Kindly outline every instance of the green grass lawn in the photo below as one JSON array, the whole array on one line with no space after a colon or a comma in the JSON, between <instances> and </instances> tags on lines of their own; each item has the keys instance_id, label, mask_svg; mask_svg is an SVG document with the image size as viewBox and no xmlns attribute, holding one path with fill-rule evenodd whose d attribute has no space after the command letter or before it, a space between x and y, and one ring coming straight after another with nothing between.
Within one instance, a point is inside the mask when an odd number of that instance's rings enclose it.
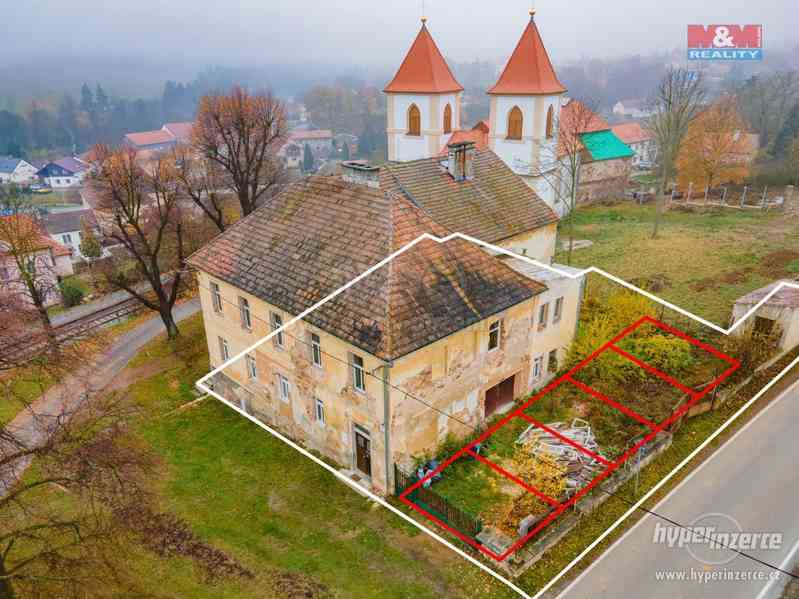
<instances>
[{"instance_id":1,"label":"green grass lawn","mask_svg":"<svg viewBox=\"0 0 799 599\"><path fill-rule=\"evenodd\" d=\"M664 214L659 239L651 239L654 207L627 203L614 206L596 206L577 209L575 216L575 239L587 239L594 242L593 247L574 251L572 265L580 267L596 266L622 278L650 288L661 297L721 325L728 324L735 299L780 277L796 276L799 258L799 218L786 219L779 213L762 215L759 211L745 212L731 210L703 214L669 211ZM568 240L568 226L565 220L561 224L560 241ZM566 252L560 251L556 257L557 262L566 263Z\"/></svg>"},{"instance_id":2,"label":"green grass lawn","mask_svg":"<svg viewBox=\"0 0 799 599\"><path fill-rule=\"evenodd\" d=\"M210 597L282 597L275 582L287 574L309 580L330 590L327 596L360 598L513 597L511 592L396 516L364 498L288 446L210 397L191 409L172 411L193 399L191 384L208 369L201 319L197 316L182 324L175 354L163 338L150 345L132 367L141 370L154 363L165 364L166 370L135 383L128 392L143 411L136 429L163 462L163 477L155 484L159 507L187 520L196 535L230 554L256 574L255 580L227 579L210 587L185 558L157 559L142 551L140 567L154 573L158 590L174 596Z\"/></svg>"}]
</instances>

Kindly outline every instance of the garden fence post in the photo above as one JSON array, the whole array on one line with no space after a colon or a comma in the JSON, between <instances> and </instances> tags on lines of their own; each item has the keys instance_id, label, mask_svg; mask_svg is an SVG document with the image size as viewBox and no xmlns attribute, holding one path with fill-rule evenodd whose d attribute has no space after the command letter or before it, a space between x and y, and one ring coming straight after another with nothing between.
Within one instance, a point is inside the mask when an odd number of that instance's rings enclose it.
<instances>
[{"instance_id":1,"label":"garden fence post","mask_svg":"<svg viewBox=\"0 0 799 599\"><path fill-rule=\"evenodd\" d=\"M747 186L745 185L742 193L740 205L742 209L744 207L747 193Z\"/></svg>"},{"instance_id":2,"label":"garden fence post","mask_svg":"<svg viewBox=\"0 0 799 599\"><path fill-rule=\"evenodd\" d=\"M689 184L687 199L686 198L686 203L690 203L692 196L693 187L693 183L691 181Z\"/></svg>"},{"instance_id":3,"label":"garden fence post","mask_svg":"<svg viewBox=\"0 0 799 599\"><path fill-rule=\"evenodd\" d=\"M721 199L722 204L726 206L727 204L726 200L727 196L728 187L724 187L723 190L722 201Z\"/></svg>"},{"instance_id":4,"label":"garden fence post","mask_svg":"<svg viewBox=\"0 0 799 599\"><path fill-rule=\"evenodd\" d=\"M704 198L704 202L705 206L708 202L709 186L709 185L706 185L705 193Z\"/></svg>"},{"instance_id":5,"label":"garden fence post","mask_svg":"<svg viewBox=\"0 0 799 599\"><path fill-rule=\"evenodd\" d=\"M766 207L767 197L767 191L768 187L766 186L765 185L763 192L762 200L761 203L761 207L764 208Z\"/></svg>"}]
</instances>

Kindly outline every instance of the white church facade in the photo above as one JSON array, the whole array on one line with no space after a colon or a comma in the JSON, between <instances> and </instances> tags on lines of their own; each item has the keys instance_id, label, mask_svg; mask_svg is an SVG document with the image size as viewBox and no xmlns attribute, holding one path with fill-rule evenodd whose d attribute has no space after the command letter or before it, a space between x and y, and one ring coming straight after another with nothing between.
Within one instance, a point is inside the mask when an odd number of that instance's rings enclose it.
<instances>
[{"instance_id":1,"label":"white church facade","mask_svg":"<svg viewBox=\"0 0 799 599\"><path fill-rule=\"evenodd\" d=\"M532 13L531 17L518 43L495 85L486 92L490 95L490 113L488 121L477 125L488 135L461 130L461 99L463 88L455 78L429 32L425 22L395 76L384 90L387 98L387 125L388 161L405 162L445 154L449 142L476 141L479 150L483 145L492 151L554 210L562 216L564 206L559 197L560 184L557 127L566 89L558 79L547 53Z\"/></svg>"}]
</instances>

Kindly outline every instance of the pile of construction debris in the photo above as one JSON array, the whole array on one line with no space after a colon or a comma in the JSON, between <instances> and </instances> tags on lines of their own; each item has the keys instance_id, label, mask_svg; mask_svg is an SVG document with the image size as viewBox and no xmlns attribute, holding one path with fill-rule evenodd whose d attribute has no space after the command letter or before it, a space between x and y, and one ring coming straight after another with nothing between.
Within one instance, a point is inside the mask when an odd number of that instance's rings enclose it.
<instances>
[{"instance_id":1,"label":"pile of construction debris","mask_svg":"<svg viewBox=\"0 0 799 599\"><path fill-rule=\"evenodd\" d=\"M545 425L556 432L560 437L532 424L517 438L516 444L522 446L534 456L546 456L554 459L565 467L567 480L567 493L571 495L594 479L604 468L602 463L568 443L563 438L567 439L590 451L598 457L606 459L602 454L589 423L579 418L574 418L570 426L562 422L556 422Z\"/></svg>"}]
</instances>

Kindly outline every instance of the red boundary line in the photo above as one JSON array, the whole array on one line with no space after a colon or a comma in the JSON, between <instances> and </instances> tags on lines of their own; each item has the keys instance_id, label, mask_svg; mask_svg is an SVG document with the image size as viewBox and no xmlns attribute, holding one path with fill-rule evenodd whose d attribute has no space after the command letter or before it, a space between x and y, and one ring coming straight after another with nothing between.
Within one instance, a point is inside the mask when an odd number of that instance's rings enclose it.
<instances>
[{"instance_id":1,"label":"red boundary line","mask_svg":"<svg viewBox=\"0 0 799 599\"><path fill-rule=\"evenodd\" d=\"M609 398L600 392L576 379L569 377L567 380L588 394L620 411L640 423L645 425L651 429L655 429L657 425L635 411Z\"/></svg>"},{"instance_id":2,"label":"red boundary line","mask_svg":"<svg viewBox=\"0 0 799 599\"><path fill-rule=\"evenodd\" d=\"M518 477L512 474L493 462L469 449L467 453L477 460L486 465L500 474L511 480L523 488L537 496L541 500L553 506L561 505L559 501L545 494L533 486L526 483Z\"/></svg>"},{"instance_id":3,"label":"red boundary line","mask_svg":"<svg viewBox=\"0 0 799 599\"><path fill-rule=\"evenodd\" d=\"M615 345L613 345L609 348L616 353L634 363L645 370L653 374L659 378L667 382L676 388L693 397L698 392L682 384L672 377L636 357Z\"/></svg>"},{"instance_id":4,"label":"red boundary line","mask_svg":"<svg viewBox=\"0 0 799 599\"><path fill-rule=\"evenodd\" d=\"M496 560L501 562L517 551L534 536L614 472L642 447L653 439L720 384L741 366L739 361L692 337L649 316L643 316L560 377L549 384L517 409L503 418L473 441L456 452L434 470L402 492L398 499L414 510L425 516L466 543ZM530 531L500 555L431 514L407 498L408 495L468 452L473 457L546 501L555 501L536 489L527 485L492 462L472 451L472 447L482 442L515 417L520 417L554 434L556 432L523 413L525 409L561 385L565 381L569 381L592 395L650 427L652 431L618 458L566 502L556 504L553 510ZM701 392L689 390L691 399L682 406L663 422L657 425L573 378L574 374L606 350L612 349L643 368L652 371L665 381L682 390L688 389L677 381L625 352L619 353L615 343L630 334L646 322L672 333L732 365ZM594 453L574 442L570 442L588 456Z\"/></svg>"},{"instance_id":5,"label":"red boundary line","mask_svg":"<svg viewBox=\"0 0 799 599\"><path fill-rule=\"evenodd\" d=\"M594 460L608 466L612 463L599 455L560 433L556 430L551 428L523 412L519 414L519 416L535 426L566 443Z\"/></svg>"}]
</instances>

